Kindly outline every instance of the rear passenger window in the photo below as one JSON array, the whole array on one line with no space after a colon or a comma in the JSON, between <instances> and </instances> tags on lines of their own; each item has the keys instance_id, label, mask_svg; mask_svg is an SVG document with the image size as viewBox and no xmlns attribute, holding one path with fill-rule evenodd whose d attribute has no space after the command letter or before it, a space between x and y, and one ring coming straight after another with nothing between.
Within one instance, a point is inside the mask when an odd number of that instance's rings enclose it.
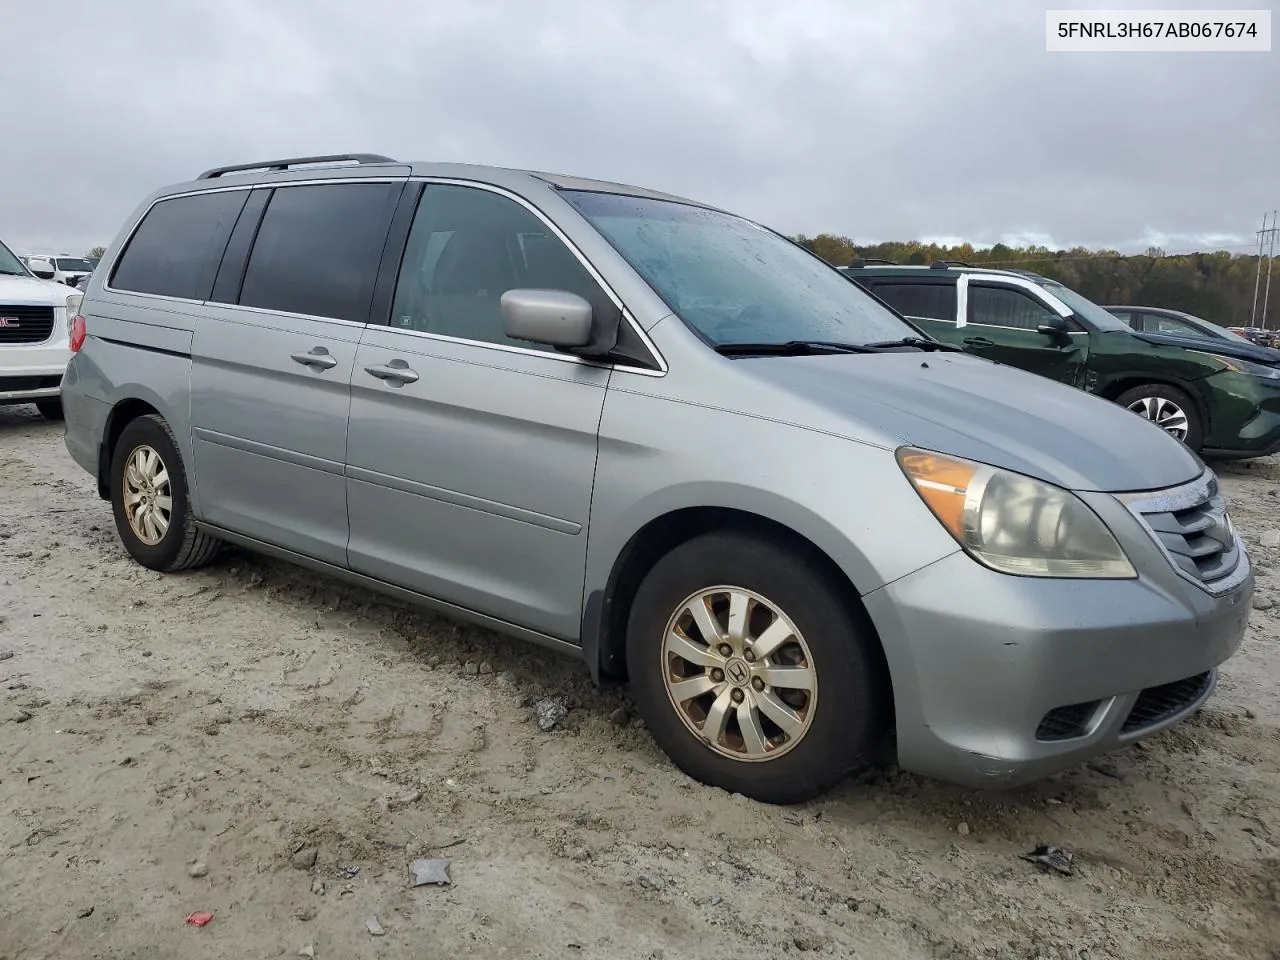
<instances>
[{"instance_id":1,"label":"rear passenger window","mask_svg":"<svg viewBox=\"0 0 1280 960\"><path fill-rule=\"evenodd\" d=\"M226 191L180 197L161 201L153 205L128 243L110 278L110 287L125 291L198 300L208 299L219 262L232 229L249 191Z\"/></svg>"},{"instance_id":2,"label":"rear passenger window","mask_svg":"<svg viewBox=\"0 0 1280 960\"><path fill-rule=\"evenodd\" d=\"M895 282L878 284L873 287L875 293L905 316L953 322L956 318L957 297L954 285L950 283L902 283Z\"/></svg>"},{"instance_id":3,"label":"rear passenger window","mask_svg":"<svg viewBox=\"0 0 1280 960\"><path fill-rule=\"evenodd\" d=\"M975 285L969 287L969 319L971 323L1031 330L1058 317L1049 307L1025 292L1009 287Z\"/></svg>"},{"instance_id":4,"label":"rear passenger window","mask_svg":"<svg viewBox=\"0 0 1280 960\"><path fill-rule=\"evenodd\" d=\"M239 299L241 305L292 313L360 322L367 322L373 286L395 199L401 188L399 184L353 183L277 187L269 201L248 261Z\"/></svg>"},{"instance_id":5,"label":"rear passenger window","mask_svg":"<svg viewBox=\"0 0 1280 960\"><path fill-rule=\"evenodd\" d=\"M508 290L519 288L551 289L576 293L591 303L597 317L617 309L572 251L535 215L514 200L482 189L448 185L428 185L423 194L407 242L391 316L390 326L456 338L551 351L555 348L506 337L499 298Z\"/></svg>"}]
</instances>

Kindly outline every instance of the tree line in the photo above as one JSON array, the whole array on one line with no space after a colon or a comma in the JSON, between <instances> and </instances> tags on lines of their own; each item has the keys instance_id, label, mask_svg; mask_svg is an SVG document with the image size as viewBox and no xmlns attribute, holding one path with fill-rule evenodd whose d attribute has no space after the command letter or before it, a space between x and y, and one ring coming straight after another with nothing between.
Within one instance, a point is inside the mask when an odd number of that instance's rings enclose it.
<instances>
[{"instance_id":1,"label":"tree line","mask_svg":"<svg viewBox=\"0 0 1280 960\"><path fill-rule=\"evenodd\" d=\"M1124 255L1112 250L1091 250L1079 247L1055 251L1042 246L1012 247L1001 244L979 249L969 244L947 247L913 241L860 245L846 237L822 234L813 237L799 236L794 239L835 266L846 266L858 258L891 260L900 264L927 265L939 260L962 261L969 264L1030 271L1059 281L1097 303L1108 305L1132 304L1178 309L1224 326L1249 326L1260 258L1226 251L1169 255L1154 247L1139 255ZM1280 262L1273 266L1267 327L1280 327ZM1262 293L1259 289L1257 310L1259 322L1262 314ZM1266 283L1267 263L1263 258L1262 283Z\"/></svg>"}]
</instances>

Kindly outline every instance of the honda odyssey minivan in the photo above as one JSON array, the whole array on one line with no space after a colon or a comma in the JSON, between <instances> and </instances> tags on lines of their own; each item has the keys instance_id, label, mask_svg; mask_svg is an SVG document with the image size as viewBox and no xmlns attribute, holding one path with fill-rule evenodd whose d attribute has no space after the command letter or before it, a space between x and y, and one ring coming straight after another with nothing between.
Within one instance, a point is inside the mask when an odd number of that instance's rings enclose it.
<instances>
[{"instance_id":1,"label":"honda odyssey minivan","mask_svg":"<svg viewBox=\"0 0 1280 960\"><path fill-rule=\"evenodd\" d=\"M221 167L145 198L93 273L71 336L72 357L63 387L67 447L110 502L125 550L150 569L175 572L209 562L223 542L273 555L583 658L598 680L625 681L656 742L692 777L767 802L795 802L817 795L862 766L891 733L903 768L976 786L1018 784L1167 728L1200 707L1244 633L1254 580L1214 476L1187 446L1110 402L940 345L799 245L747 219L695 202L635 187L543 173L348 155Z\"/></svg>"}]
</instances>

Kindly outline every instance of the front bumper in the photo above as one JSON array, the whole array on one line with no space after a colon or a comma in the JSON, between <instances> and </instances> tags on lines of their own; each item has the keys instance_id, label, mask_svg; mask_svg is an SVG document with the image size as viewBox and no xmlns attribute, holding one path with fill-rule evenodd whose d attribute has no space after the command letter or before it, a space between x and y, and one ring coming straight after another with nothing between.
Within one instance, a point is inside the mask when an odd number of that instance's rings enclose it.
<instances>
[{"instance_id":1,"label":"front bumper","mask_svg":"<svg viewBox=\"0 0 1280 960\"><path fill-rule=\"evenodd\" d=\"M59 397L60 386L70 355L67 340L64 336L44 343L32 345L7 345L0 348L0 404L26 403L41 399Z\"/></svg>"},{"instance_id":2,"label":"front bumper","mask_svg":"<svg viewBox=\"0 0 1280 960\"><path fill-rule=\"evenodd\" d=\"M1167 560L1149 551L1130 551L1140 576L1132 580L1061 580L1007 576L987 569L960 551L863 597L880 635L893 678L899 763L906 770L972 786L1010 786L1037 779L1088 758L1163 730L1195 711L1211 694L1218 666L1237 650L1246 629L1254 583L1243 552L1235 589L1215 597L1176 574Z\"/></svg>"},{"instance_id":3,"label":"front bumper","mask_svg":"<svg viewBox=\"0 0 1280 960\"><path fill-rule=\"evenodd\" d=\"M1280 452L1280 380L1266 379L1229 371L1216 374L1202 382L1209 388L1204 391L1211 401L1209 431L1204 441L1202 454L1207 457L1226 459L1260 457Z\"/></svg>"}]
</instances>

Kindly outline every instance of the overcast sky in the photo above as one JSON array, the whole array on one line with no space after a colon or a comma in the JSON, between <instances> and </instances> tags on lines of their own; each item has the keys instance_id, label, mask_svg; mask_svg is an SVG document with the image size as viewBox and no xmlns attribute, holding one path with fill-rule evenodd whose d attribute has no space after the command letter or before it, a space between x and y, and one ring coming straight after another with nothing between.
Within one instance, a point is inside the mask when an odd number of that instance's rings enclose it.
<instances>
[{"instance_id":1,"label":"overcast sky","mask_svg":"<svg viewBox=\"0 0 1280 960\"><path fill-rule=\"evenodd\" d=\"M863 241L928 238L1141 248L1248 248L1264 211L1280 205L1280 54L1046 54L1044 10L1085 4L1018 0L735 0L116 0L52 3L8 1L0 15L0 236L16 249L80 253L111 238L145 193L215 165L299 154L370 151L397 157L511 165L636 183L712 202L791 233L833 232ZM1276 1L1113 3L1093 7L1274 7Z\"/></svg>"}]
</instances>

